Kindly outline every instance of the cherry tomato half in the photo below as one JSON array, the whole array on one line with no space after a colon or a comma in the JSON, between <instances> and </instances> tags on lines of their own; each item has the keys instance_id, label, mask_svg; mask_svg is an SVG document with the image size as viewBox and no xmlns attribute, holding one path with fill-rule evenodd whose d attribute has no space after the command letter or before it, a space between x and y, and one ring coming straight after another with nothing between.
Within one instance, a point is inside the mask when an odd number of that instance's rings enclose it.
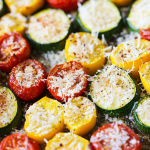
<instances>
[{"instance_id":1,"label":"cherry tomato half","mask_svg":"<svg viewBox=\"0 0 150 150\"><path fill-rule=\"evenodd\" d=\"M95 132L92 136L90 140L91 144L93 150L102 150L106 149L110 150L114 149L127 150L141 150L141 143L138 137L131 129L127 127L122 124L115 123L112 123L104 125Z\"/></svg>"},{"instance_id":2,"label":"cherry tomato half","mask_svg":"<svg viewBox=\"0 0 150 150\"><path fill-rule=\"evenodd\" d=\"M144 29L140 30L141 39L145 39L150 41L150 29Z\"/></svg>"},{"instance_id":3,"label":"cherry tomato half","mask_svg":"<svg viewBox=\"0 0 150 150\"><path fill-rule=\"evenodd\" d=\"M13 68L9 75L8 84L11 90L20 98L25 101L33 100L34 99L41 94L45 87L46 79L46 72L43 66L37 61L33 59L34 60L30 60L30 59L21 63L14 67Z\"/></svg>"},{"instance_id":4,"label":"cherry tomato half","mask_svg":"<svg viewBox=\"0 0 150 150\"><path fill-rule=\"evenodd\" d=\"M0 146L0 150L10 150L8 149L13 150L40 150L39 146L36 141L33 140L27 137L27 135L20 133L16 133L11 135L10 135L3 139Z\"/></svg>"},{"instance_id":5,"label":"cherry tomato half","mask_svg":"<svg viewBox=\"0 0 150 150\"><path fill-rule=\"evenodd\" d=\"M47 0L48 3L54 8L58 8L64 10L65 12L69 12L69 11L77 9L78 6L77 5L78 1L79 3L83 3L84 0Z\"/></svg>"},{"instance_id":6,"label":"cherry tomato half","mask_svg":"<svg viewBox=\"0 0 150 150\"><path fill-rule=\"evenodd\" d=\"M0 36L0 69L5 71L10 72L12 68L18 64L19 63L28 58L29 58L30 54L30 45L28 43L19 33L15 32L10 32L12 33L6 33Z\"/></svg>"},{"instance_id":7,"label":"cherry tomato half","mask_svg":"<svg viewBox=\"0 0 150 150\"><path fill-rule=\"evenodd\" d=\"M47 79L47 87L50 92L54 97L55 98L60 101L64 102L68 100L68 98L77 97L77 96L81 96L86 89L88 84L87 77L88 76L85 70L81 64L81 63L73 61L71 61L65 64L57 65L51 70Z\"/></svg>"}]
</instances>

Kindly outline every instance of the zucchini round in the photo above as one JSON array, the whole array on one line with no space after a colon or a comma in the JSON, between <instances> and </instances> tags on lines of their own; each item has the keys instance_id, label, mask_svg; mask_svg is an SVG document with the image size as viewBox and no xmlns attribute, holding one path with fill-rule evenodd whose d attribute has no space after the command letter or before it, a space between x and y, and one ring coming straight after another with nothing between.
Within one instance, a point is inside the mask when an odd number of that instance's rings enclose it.
<instances>
[{"instance_id":1,"label":"zucchini round","mask_svg":"<svg viewBox=\"0 0 150 150\"><path fill-rule=\"evenodd\" d=\"M69 35L72 31L73 30L73 26L70 20L66 14L61 10L51 9L50 8L41 11L30 18L29 25L26 33L27 37L28 40L31 45L32 46L37 50L41 51L60 50L64 49L65 45L65 42Z\"/></svg>"},{"instance_id":2,"label":"zucchini round","mask_svg":"<svg viewBox=\"0 0 150 150\"><path fill-rule=\"evenodd\" d=\"M0 0L0 17L2 17L6 12L6 7L3 0Z\"/></svg>"},{"instance_id":3,"label":"zucchini round","mask_svg":"<svg viewBox=\"0 0 150 150\"><path fill-rule=\"evenodd\" d=\"M119 10L115 4L110 1L98 0L94 0L92 1L86 1L83 5L79 7L76 18L76 22L80 30L80 31L87 32L99 32L98 37L101 38L102 34L107 38L113 37L112 36L113 34L117 34L118 33L122 30L123 24L123 22L120 11ZM110 12L111 9L111 14ZM106 6L108 7L105 7Z\"/></svg>"},{"instance_id":4,"label":"zucchini round","mask_svg":"<svg viewBox=\"0 0 150 150\"><path fill-rule=\"evenodd\" d=\"M133 112L133 119L136 125L139 129L140 130L144 133L146 134L150 134L150 117L149 119L150 115L150 95L146 95L145 97L141 98L135 106L134 105Z\"/></svg>"},{"instance_id":5,"label":"zucchini round","mask_svg":"<svg viewBox=\"0 0 150 150\"><path fill-rule=\"evenodd\" d=\"M150 4L150 0L138 0L134 2L130 7L127 19L126 18L126 23L129 30L133 32L139 32L140 29L146 29L150 28L150 21L149 23L150 12L149 8Z\"/></svg>"},{"instance_id":6,"label":"zucchini round","mask_svg":"<svg viewBox=\"0 0 150 150\"><path fill-rule=\"evenodd\" d=\"M137 86L128 73L124 70L115 66L111 65L112 66L108 66L101 70L100 71L94 79L90 86L90 94L91 98L93 101L99 108L101 113L103 114L107 114L111 117L123 116L129 113L131 110L134 104L134 102L138 100L140 92L139 91Z\"/></svg>"},{"instance_id":7,"label":"zucchini round","mask_svg":"<svg viewBox=\"0 0 150 150\"><path fill-rule=\"evenodd\" d=\"M21 107L19 102L16 98L12 91L8 88L6 87L0 86L0 113L1 111L0 120L0 136L2 136L9 133L10 131L11 133L12 128L13 128L17 127L21 120L22 114Z\"/></svg>"}]
</instances>

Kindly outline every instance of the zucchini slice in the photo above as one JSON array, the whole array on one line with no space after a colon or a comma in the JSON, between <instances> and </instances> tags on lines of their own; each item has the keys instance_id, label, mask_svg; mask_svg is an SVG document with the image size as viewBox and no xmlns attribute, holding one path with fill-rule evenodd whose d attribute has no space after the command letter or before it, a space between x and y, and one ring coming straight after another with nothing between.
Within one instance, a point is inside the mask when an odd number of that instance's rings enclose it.
<instances>
[{"instance_id":1,"label":"zucchini slice","mask_svg":"<svg viewBox=\"0 0 150 150\"><path fill-rule=\"evenodd\" d=\"M73 133L77 134L81 136L86 134L87 133L91 130L92 130L96 123L96 116L97 116L95 104L87 98L85 97L79 96L81 97L78 97L70 99L69 100L65 105L65 107L64 120L66 124L68 129L69 129L71 133Z\"/></svg>"},{"instance_id":2,"label":"zucchini slice","mask_svg":"<svg viewBox=\"0 0 150 150\"><path fill-rule=\"evenodd\" d=\"M107 114L112 117L121 116L128 114L131 110L133 106L135 101L139 98L139 92L136 84L135 83L126 71L122 69L112 65L110 66L108 66L101 70L100 71L96 77L95 76L94 80L91 84L90 89L90 95L93 101L100 109L101 113L106 114Z\"/></svg>"},{"instance_id":3,"label":"zucchini slice","mask_svg":"<svg viewBox=\"0 0 150 150\"><path fill-rule=\"evenodd\" d=\"M6 11L6 7L3 0L0 0L0 17L4 15Z\"/></svg>"},{"instance_id":4,"label":"zucchini slice","mask_svg":"<svg viewBox=\"0 0 150 150\"><path fill-rule=\"evenodd\" d=\"M17 127L21 120L22 114L21 107L19 101L18 102L15 96L12 91L8 88L6 87L0 86L0 136L2 136L8 134L12 129L13 128Z\"/></svg>"},{"instance_id":5,"label":"zucchini slice","mask_svg":"<svg viewBox=\"0 0 150 150\"><path fill-rule=\"evenodd\" d=\"M29 15L30 15L36 11L44 5L44 0L5 0L5 2L11 12L15 12L13 11L17 12L21 13L21 14L26 16Z\"/></svg>"},{"instance_id":6,"label":"zucchini slice","mask_svg":"<svg viewBox=\"0 0 150 150\"><path fill-rule=\"evenodd\" d=\"M72 24L70 20L66 14L61 10L57 9L49 9L51 8L40 11L39 13L38 13L32 16L31 16L26 34L30 44L36 49L41 51L56 50L61 50L64 48L66 39L71 32L72 30Z\"/></svg>"},{"instance_id":7,"label":"zucchini slice","mask_svg":"<svg viewBox=\"0 0 150 150\"><path fill-rule=\"evenodd\" d=\"M19 13L9 13L5 15L1 18L0 19L0 35L4 34L5 33L12 32L16 31L14 32L18 32L23 35L25 34L25 27L26 29L25 25L27 22L25 21L27 21L26 17L25 17Z\"/></svg>"},{"instance_id":8,"label":"zucchini slice","mask_svg":"<svg viewBox=\"0 0 150 150\"><path fill-rule=\"evenodd\" d=\"M50 140L46 146L45 150L91 150L90 146L90 142L87 140L75 134L71 133L58 133L54 138Z\"/></svg>"},{"instance_id":9,"label":"zucchini slice","mask_svg":"<svg viewBox=\"0 0 150 150\"><path fill-rule=\"evenodd\" d=\"M150 134L150 95L146 95L146 96L140 99L133 109L133 119L136 125L142 132L146 134Z\"/></svg>"},{"instance_id":10,"label":"zucchini slice","mask_svg":"<svg viewBox=\"0 0 150 150\"><path fill-rule=\"evenodd\" d=\"M116 34L120 32L122 28L123 24L123 22L120 11L119 10L115 4L108 0L89 0L79 7L76 18L77 25L79 26L80 30L80 31L89 32L98 32L99 34L99 38L101 38L101 36L103 33L105 37L108 38L112 37L113 34ZM111 14L110 12L111 9Z\"/></svg>"},{"instance_id":11,"label":"zucchini slice","mask_svg":"<svg viewBox=\"0 0 150 150\"><path fill-rule=\"evenodd\" d=\"M149 22L150 14L150 10L149 8L150 4L150 0L136 0L131 6L129 11L128 16L126 20L127 26L129 30L135 32L139 32L139 29L146 29L150 28L150 20Z\"/></svg>"}]
</instances>

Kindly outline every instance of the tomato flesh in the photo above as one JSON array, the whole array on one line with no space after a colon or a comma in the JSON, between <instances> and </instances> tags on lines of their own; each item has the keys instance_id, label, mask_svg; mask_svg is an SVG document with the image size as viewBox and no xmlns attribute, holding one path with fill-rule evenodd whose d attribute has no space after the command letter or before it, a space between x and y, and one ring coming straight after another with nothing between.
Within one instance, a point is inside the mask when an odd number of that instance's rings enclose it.
<instances>
[{"instance_id":1,"label":"tomato flesh","mask_svg":"<svg viewBox=\"0 0 150 150\"><path fill-rule=\"evenodd\" d=\"M77 5L78 2L83 3L84 0L47 0L48 3L54 8L58 8L64 10L65 12L69 12L69 11L77 9L78 6Z\"/></svg>"},{"instance_id":2,"label":"tomato flesh","mask_svg":"<svg viewBox=\"0 0 150 150\"><path fill-rule=\"evenodd\" d=\"M55 98L60 101L64 102L68 100L69 98L78 97L76 96L81 96L86 89L88 84L87 77L88 76L87 73L81 64L82 63L74 62L76 61L71 61L65 64L57 65L51 70L47 79L47 87L50 92L54 97Z\"/></svg>"},{"instance_id":3,"label":"tomato flesh","mask_svg":"<svg viewBox=\"0 0 150 150\"><path fill-rule=\"evenodd\" d=\"M150 41L150 29L144 29L140 30L141 39L145 39Z\"/></svg>"},{"instance_id":4,"label":"tomato flesh","mask_svg":"<svg viewBox=\"0 0 150 150\"><path fill-rule=\"evenodd\" d=\"M18 64L19 63L28 58L29 58L30 54L30 46L26 40L18 33L17 32L14 32L10 33L6 33L1 36L0 37L0 69L1 69L5 71L10 72L12 68Z\"/></svg>"},{"instance_id":5,"label":"tomato flesh","mask_svg":"<svg viewBox=\"0 0 150 150\"><path fill-rule=\"evenodd\" d=\"M110 150L114 149L127 150L141 150L141 143L138 137L131 129L127 127L122 124L115 123L112 123L104 125L100 128L92 135L90 140L92 149L95 150Z\"/></svg>"},{"instance_id":6,"label":"tomato flesh","mask_svg":"<svg viewBox=\"0 0 150 150\"><path fill-rule=\"evenodd\" d=\"M28 138L25 134L19 133L14 134L10 135L3 139L0 146L0 150L6 150L10 149L19 150L40 150L39 146L36 141L33 140Z\"/></svg>"},{"instance_id":7,"label":"tomato flesh","mask_svg":"<svg viewBox=\"0 0 150 150\"><path fill-rule=\"evenodd\" d=\"M34 99L41 94L45 87L46 77L46 72L43 66L37 61L33 59L34 60L30 60L30 59L19 64L13 68L9 75L8 84L11 90L20 98L25 101L33 100Z\"/></svg>"}]
</instances>

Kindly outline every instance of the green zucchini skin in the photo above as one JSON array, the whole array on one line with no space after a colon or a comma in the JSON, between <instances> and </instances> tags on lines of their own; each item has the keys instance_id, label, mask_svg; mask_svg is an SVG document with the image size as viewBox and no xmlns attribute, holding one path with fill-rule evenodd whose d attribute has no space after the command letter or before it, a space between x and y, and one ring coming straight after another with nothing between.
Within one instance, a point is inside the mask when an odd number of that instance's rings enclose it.
<instances>
[{"instance_id":1,"label":"green zucchini skin","mask_svg":"<svg viewBox=\"0 0 150 150\"><path fill-rule=\"evenodd\" d=\"M6 5L5 4L3 0L2 1L2 8L0 10L0 17L2 17L7 11Z\"/></svg>"},{"instance_id":2,"label":"green zucchini skin","mask_svg":"<svg viewBox=\"0 0 150 150\"><path fill-rule=\"evenodd\" d=\"M139 130L146 134L150 134L150 127L147 126L140 122L140 119L139 121L138 116L136 110L137 109L140 102L144 99L148 97L150 97L150 95L146 95L146 96L140 99L135 105L133 109L133 119L135 123Z\"/></svg>"},{"instance_id":3,"label":"green zucchini skin","mask_svg":"<svg viewBox=\"0 0 150 150\"><path fill-rule=\"evenodd\" d=\"M132 6L134 3L134 2L130 5L128 13L126 20L126 25L129 30L129 31L134 32L139 32L139 29L138 29L131 24L127 19L129 16Z\"/></svg>"},{"instance_id":4,"label":"green zucchini skin","mask_svg":"<svg viewBox=\"0 0 150 150\"><path fill-rule=\"evenodd\" d=\"M123 21L120 10L118 8L118 10L120 13L121 18L117 26L110 30L103 32L99 32L98 37L99 38L101 39L103 34L105 36L105 38L109 39L113 37L113 35L115 35L121 32L124 24L123 25ZM79 11L78 11L75 19L77 26L81 32L86 32L91 33L91 31L86 28L83 24L80 18L79 17Z\"/></svg>"},{"instance_id":5,"label":"green zucchini skin","mask_svg":"<svg viewBox=\"0 0 150 150\"><path fill-rule=\"evenodd\" d=\"M109 110L102 108L96 104L100 113L106 115L104 114L108 114L109 117L121 117L126 115L130 113L134 105L134 103L138 101L140 97L140 89L137 83L135 82L134 81L130 75L128 73L128 75L132 80L134 84L134 86L136 89L135 95L134 96L132 100L124 106L120 108L116 109ZM94 102L91 93L89 96L90 99ZM105 69L101 69L97 75L98 75ZM124 71L121 67L120 69Z\"/></svg>"},{"instance_id":6,"label":"green zucchini skin","mask_svg":"<svg viewBox=\"0 0 150 150\"><path fill-rule=\"evenodd\" d=\"M15 97L17 101L17 113L13 120L6 126L1 128L0 129L0 136L3 136L10 133L12 129L18 126L21 121L23 115L22 114L22 109L21 111L22 105L21 107L21 102ZM14 93L8 88L7 89L11 91L12 95ZM1 85L0 87L2 87Z\"/></svg>"},{"instance_id":7,"label":"green zucchini skin","mask_svg":"<svg viewBox=\"0 0 150 150\"><path fill-rule=\"evenodd\" d=\"M30 35L29 35L27 31L26 32L26 38L32 47L36 50L41 51L46 51L44 52L48 51L63 50L65 46L66 41L69 36L74 30L74 26L72 22L71 22L68 32L68 34L61 40L57 42L51 43L47 43L45 44L39 43L32 39Z\"/></svg>"},{"instance_id":8,"label":"green zucchini skin","mask_svg":"<svg viewBox=\"0 0 150 150\"><path fill-rule=\"evenodd\" d=\"M26 37L31 46L35 48L36 50L41 51L48 51L63 50L64 49L66 40L68 37L73 31L73 24L71 23L68 33L65 38L59 41L54 43L42 44L37 42L33 40L27 32L26 33Z\"/></svg>"}]
</instances>

